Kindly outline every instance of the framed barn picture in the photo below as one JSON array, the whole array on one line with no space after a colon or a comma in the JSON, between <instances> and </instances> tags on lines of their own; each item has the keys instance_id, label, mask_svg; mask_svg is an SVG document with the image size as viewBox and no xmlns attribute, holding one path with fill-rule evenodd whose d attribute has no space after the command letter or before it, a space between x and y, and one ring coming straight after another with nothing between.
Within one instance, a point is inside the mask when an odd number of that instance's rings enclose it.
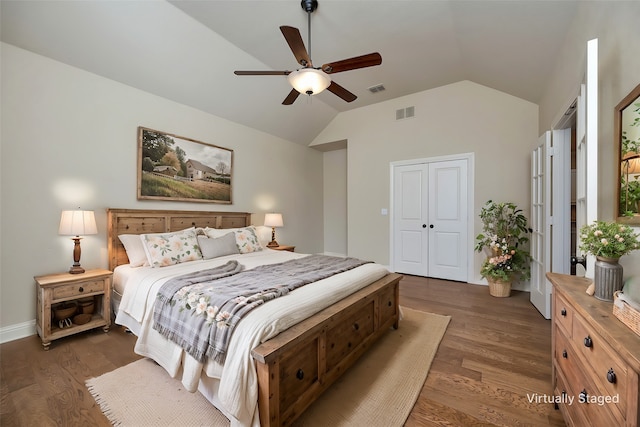
<instances>
[{"instance_id":1,"label":"framed barn picture","mask_svg":"<svg viewBox=\"0 0 640 427\"><path fill-rule=\"evenodd\" d=\"M138 153L137 198L141 200L160 200L232 204L232 194L233 150L175 135L143 127L138 127Z\"/></svg>"}]
</instances>

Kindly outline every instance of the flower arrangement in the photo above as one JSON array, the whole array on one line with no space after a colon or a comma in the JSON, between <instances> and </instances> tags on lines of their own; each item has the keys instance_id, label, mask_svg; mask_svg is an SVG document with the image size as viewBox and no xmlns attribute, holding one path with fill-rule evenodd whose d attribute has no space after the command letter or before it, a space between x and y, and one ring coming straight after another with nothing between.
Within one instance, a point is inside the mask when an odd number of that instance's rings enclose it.
<instances>
[{"instance_id":1,"label":"flower arrangement","mask_svg":"<svg viewBox=\"0 0 640 427\"><path fill-rule=\"evenodd\" d=\"M528 279L530 275L529 261L530 257L528 253L522 250L513 247L504 252L499 252L495 255L487 258L483 263L481 268L480 273L483 278L508 282L514 280L516 275L523 279Z\"/></svg>"},{"instance_id":2,"label":"flower arrangement","mask_svg":"<svg viewBox=\"0 0 640 427\"><path fill-rule=\"evenodd\" d=\"M580 250L598 257L612 258L616 259L640 247L638 240L639 235L635 233L631 227L626 225L613 222L595 221L592 224L583 226L580 231Z\"/></svg>"},{"instance_id":3,"label":"flower arrangement","mask_svg":"<svg viewBox=\"0 0 640 427\"><path fill-rule=\"evenodd\" d=\"M475 250L479 252L489 248L491 254L482 264L480 274L484 278L509 282L517 278L528 279L530 275L530 254L523 248L528 241L527 234L529 230L527 223L527 219L516 205L510 202L498 203L488 200L481 210L480 217L483 224L482 232L476 238Z\"/></svg>"}]
</instances>

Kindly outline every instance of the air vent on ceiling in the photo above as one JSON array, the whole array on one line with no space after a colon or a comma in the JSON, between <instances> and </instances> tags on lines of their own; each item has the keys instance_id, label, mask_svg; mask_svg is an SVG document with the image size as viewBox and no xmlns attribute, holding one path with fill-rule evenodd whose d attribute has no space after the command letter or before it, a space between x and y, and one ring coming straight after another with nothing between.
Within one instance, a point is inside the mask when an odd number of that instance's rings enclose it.
<instances>
[{"instance_id":1,"label":"air vent on ceiling","mask_svg":"<svg viewBox=\"0 0 640 427\"><path fill-rule=\"evenodd\" d=\"M399 120L407 118L411 118L415 116L415 107L413 106L409 106L411 107L408 107L396 110L396 120Z\"/></svg>"},{"instance_id":2,"label":"air vent on ceiling","mask_svg":"<svg viewBox=\"0 0 640 427\"><path fill-rule=\"evenodd\" d=\"M384 84L380 84L369 87L368 90L372 93L377 93L385 90L385 87L382 85Z\"/></svg>"}]
</instances>

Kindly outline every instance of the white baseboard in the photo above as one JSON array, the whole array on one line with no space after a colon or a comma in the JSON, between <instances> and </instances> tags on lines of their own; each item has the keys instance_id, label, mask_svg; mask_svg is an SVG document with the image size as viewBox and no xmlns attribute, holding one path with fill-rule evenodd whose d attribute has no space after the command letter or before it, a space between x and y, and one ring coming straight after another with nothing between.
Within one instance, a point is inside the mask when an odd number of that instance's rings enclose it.
<instances>
[{"instance_id":1,"label":"white baseboard","mask_svg":"<svg viewBox=\"0 0 640 427\"><path fill-rule=\"evenodd\" d=\"M36 324L35 319L30 321L29 321L18 324L12 325L6 327L0 328L0 344L11 341L27 337L36 334Z\"/></svg>"}]
</instances>

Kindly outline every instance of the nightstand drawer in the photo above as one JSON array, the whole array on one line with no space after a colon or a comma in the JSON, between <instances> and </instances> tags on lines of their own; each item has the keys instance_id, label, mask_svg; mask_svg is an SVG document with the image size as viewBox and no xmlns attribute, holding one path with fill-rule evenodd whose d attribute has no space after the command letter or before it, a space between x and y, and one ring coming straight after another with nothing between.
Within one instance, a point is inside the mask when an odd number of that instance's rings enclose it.
<instances>
[{"instance_id":1,"label":"nightstand drawer","mask_svg":"<svg viewBox=\"0 0 640 427\"><path fill-rule=\"evenodd\" d=\"M53 300L56 300L71 297L80 297L85 294L89 294L99 292L104 292L105 286L105 280L96 280L92 281L80 282L72 284L53 287Z\"/></svg>"}]
</instances>

